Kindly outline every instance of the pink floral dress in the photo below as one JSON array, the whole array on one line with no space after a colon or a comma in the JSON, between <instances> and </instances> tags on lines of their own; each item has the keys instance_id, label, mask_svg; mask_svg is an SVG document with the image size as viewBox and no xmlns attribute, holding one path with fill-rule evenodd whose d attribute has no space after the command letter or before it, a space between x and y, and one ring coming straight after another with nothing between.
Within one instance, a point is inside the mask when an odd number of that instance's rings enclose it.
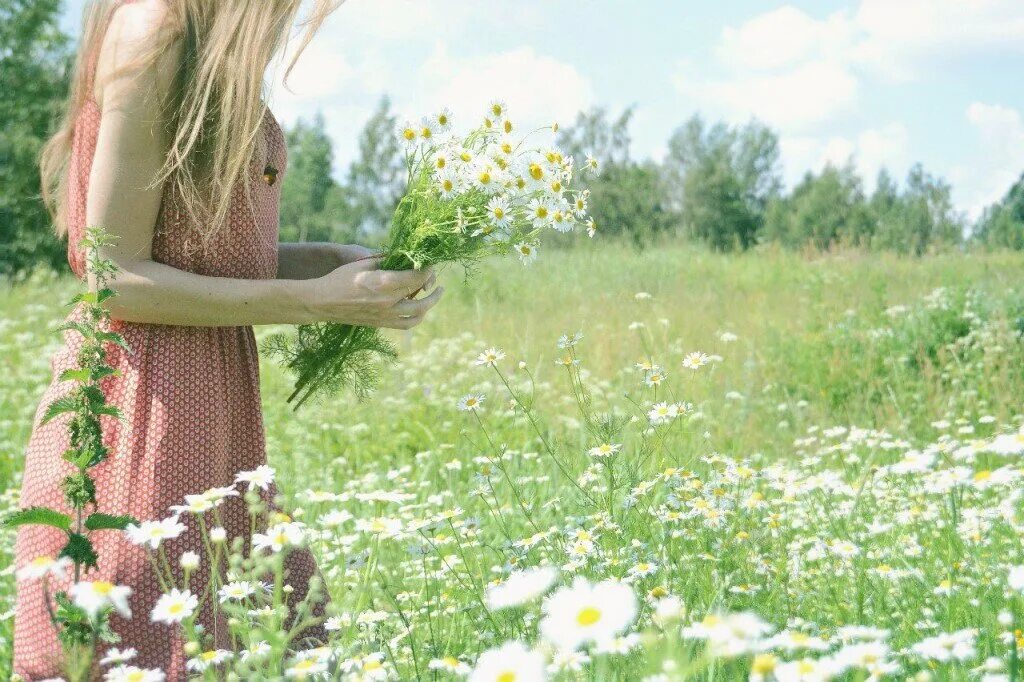
<instances>
[{"instance_id":1,"label":"pink floral dress","mask_svg":"<svg viewBox=\"0 0 1024 682\"><path fill-rule=\"evenodd\" d=\"M266 463L256 346L252 327L192 327L114 322L112 327L124 337L130 350L112 349L108 360L121 374L105 381L107 400L120 408L126 420L105 422L105 437L112 455L92 470L100 512L131 515L140 520L167 518L186 495L235 484L235 474ZM227 223L204 249L197 228L189 223L169 185L165 190L153 240L153 259L182 270L210 276L266 280L276 277L280 190L287 159L283 132L268 111L262 129L262 143L247 178L252 203L247 202L243 186L236 187ZM87 580L104 580L131 587L131 620L112 615L112 628L122 637L118 647L138 649L133 665L164 669L168 680L186 679L186 656L178 627L150 621L150 612L162 592L145 551L117 531L98 531L92 537L99 556L99 568L82 576ZM80 341L77 333L66 332L64 345L52 359L53 379L40 404L26 455L20 506L42 505L69 511L58 484L73 469L61 457L68 444L66 418L39 424L45 407L73 387L57 378L64 370L75 366ZM32 681L59 675L60 646L49 619L39 579L19 580L15 622L14 671ZM99 106L90 100L76 120L69 178L69 260L76 274L83 276L84 256L77 247L84 230L86 193L101 117ZM19 530L16 541L17 568L40 556L56 557L66 538L59 529L30 525ZM207 560L194 516L181 516L189 530L164 545L173 566L184 551L193 550L204 559L192 583L194 592L206 584ZM293 587L292 604L304 598L310 577L318 573L314 558L305 550L289 555L286 582ZM228 537L249 537L249 520L242 497L232 497L220 508ZM213 623L209 608L199 618L209 633L217 632L216 648L231 649L225 623ZM51 592L68 588L68 582L51 582ZM305 634L323 640L319 626ZM276 492L273 485L264 494L269 501ZM323 615L324 602L314 612Z\"/></svg>"}]
</instances>

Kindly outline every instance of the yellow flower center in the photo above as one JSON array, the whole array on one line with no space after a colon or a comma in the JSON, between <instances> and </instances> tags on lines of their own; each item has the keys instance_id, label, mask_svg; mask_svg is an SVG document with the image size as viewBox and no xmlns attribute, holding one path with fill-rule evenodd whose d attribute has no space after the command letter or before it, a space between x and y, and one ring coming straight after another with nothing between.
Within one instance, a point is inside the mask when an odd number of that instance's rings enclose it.
<instances>
[{"instance_id":1,"label":"yellow flower center","mask_svg":"<svg viewBox=\"0 0 1024 682\"><path fill-rule=\"evenodd\" d=\"M539 218L546 218L548 215L548 209L542 205L537 207L536 212L536 216Z\"/></svg>"},{"instance_id":2,"label":"yellow flower center","mask_svg":"<svg viewBox=\"0 0 1024 682\"><path fill-rule=\"evenodd\" d=\"M424 127L421 131L421 136L424 138L429 138L432 136L432 132L429 127Z\"/></svg>"},{"instance_id":3,"label":"yellow flower center","mask_svg":"<svg viewBox=\"0 0 1024 682\"><path fill-rule=\"evenodd\" d=\"M105 596L110 594L113 589L114 585L112 583L105 581L96 581L94 584L94 591L99 594Z\"/></svg>"},{"instance_id":4,"label":"yellow flower center","mask_svg":"<svg viewBox=\"0 0 1024 682\"><path fill-rule=\"evenodd\" d=\"M505 211L500 207L495 207L493 211L493 215L498 219L502 219L505 215Z\"/></svg>"},{"instance_id":5,"label":"yellow flower center","mask_svg":"<svg viewBox=\"0 0 1024 682\"><path fill-rule=\"evenodd\" d=\"M410 128L408 128L403 131L403 136L405 140L410 141L414 140L416 137L416 131Z\"/></svg>"},{"instance_id":6,"label":"yellow flower center","mask_svg":"<svg viewBox=\"0 0 1024 682\"><path fill-rule=\"evenodd\" d=\"M491 175L488 171L484 171L479 175L479 180L481 184L490 184L491 180Z\"/></svg>"},{"instance_id":7,"label":"yellow flower center","mask_svg":"<svg viewBox=\"0 0 1024 682\"><path fill-rule=\"evenodd\" d=\"M511 133L513 129L513 125L512 125L511 121L506 120L504 123L504 129L505 133Z\"/></svg>"},{"instance_id":8,"label":"yellow flower center","mask_svg":"<svg viewBox=\"0 0 1024 682\"><path fill-rule=\"evenodd\" d=\"M497 675L496 682L515 682L517 676L515 672L511 671L505 671Z\"/></svg>"},{"instance_id":9,"label":"yellow flower center","mask_svg":"<svg viewBox=\"0 0 1024 682\"><path fill-rule=\"evenodd\" d=\"M598 608L591 606L587 606L580 610L577 616L577 623L580 625L585 627L593 625L599 621L601 617L601 612Z\"/></svg>"},{"instance_id":10,"label":"yellow flower center","mask_svg":"<svg viewBox=\"0 0 1024 682\"><path fill-rule=\"evenodd\" d=\"M206 651L201 654L201 659L207 662L213 660L217 655L217 651Z\"/></svg>"},{"instance_id":11,"label":"yellow flower center","mask_svg":"<svg viewBox=\"0 0 1024 682\"><path fill-rule=\"evenodd\" d=\"M446 159L443 157L438 157L436 160L435 164L437 168L441 169L445 168L446 164Z\"/></svg>"},{"instance_id":12,"label":"yellow flower center","mask_svg":"<svg viewBox=\"0 0 1024 682\"><path fill-rule=\"evenodd\" d=\"M379 661L375 659L370 659L362 668L367 671L378 670L383 667Z\"/></svg>"},{"instance_id":13,"label":"yellow flower center","mask_svg":"<svg viewBox=\"0 0 1024 682\"><path fill-rule=\"evenodd\" d=\"M171 605L168 609L170 614L176 615L184 611L184 604L180 603L175 603Z\"/></svg>"},{"instance_id":14,"label":"yellow flower center","mask_svg":"<svg viewBox=\"0 0 1024 682\"><path fill-rule=\"evenodd\" d=\"M452 191L454 186L452 181L446 178L443 182L443 187L446 192L448 192Z\"/></svg>"},{"instance_id":15,"label":"yellow flower center","mask_svg":"<svg viewBox=\"0 0 1024 682\"><path fill-rule=\"evenodd\" d=\"M472 159L472 155L467 152L462 152L460 155L460 159L464 162L469 163Z\"/></svg>"},{"instance_id":16,"label":"yellow flower center","mask_svg":"<svg viewBox=\"0 0 1024 682\"><path fill-rule=\"evenodd\" d=\"M31 561L31 564L36 567L46 566L54 562L50 557L44 556L39 556Z\"/></svg>"},{"instance_id":17,"label":"yellow flower center","mask_svg":"<svg viewBox=\"0 0 1024 682\"><path fill-rule=\"evenodd\" d=\"M775 669L777 659L772 654L759 654L754 658L752 666L752 672L763 674L771 672Z\"/></svg>"},{"instance_id":18,"label":"yellow flower center","mask_svg":"<svg viewBox=\"0 0 1024 682\"><path fill-rule=\"evenodd\" d=\"M529 172L531 177L536 180L539 180L543 178L544 174L543 168L537 163L532 163L529 167Z\"/></svg>"}]
</instances>

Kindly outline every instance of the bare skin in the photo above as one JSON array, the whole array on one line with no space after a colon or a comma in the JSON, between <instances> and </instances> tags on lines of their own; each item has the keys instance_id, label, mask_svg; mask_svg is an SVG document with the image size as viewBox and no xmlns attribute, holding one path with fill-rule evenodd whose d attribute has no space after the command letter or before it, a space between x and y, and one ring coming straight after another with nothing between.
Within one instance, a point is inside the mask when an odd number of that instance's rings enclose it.
<instances>
[{"instance_id":1,"label":"bare skin","mask_svg":"<svg viewBox=\"0 0 1024 682\"><path fill-rule=\"evenodd\" d=\"M407 330L419 324L440 298L444 288L434 288L434 274L431 270L400 272L382 271L368 249L356 245L317 244L282 244L279 249L279 270L277 280L251 280L204 276L180 270L152 260L152 239L161 204L161 188L153 183L164 163L169 143L162 129L160 104L170 87L180 48L168 51L154 66L141 71L130 66L159 25L165 8L157 0L149 0L119 7L105 37L98 61L95 96L103 112L87 195L87 224L101 226L117 239L103 253L121 268L111 285L119 294L109 302L112 317L129 322L193 326L230 326L327 321Z\"/></svg>"}]
</instances>

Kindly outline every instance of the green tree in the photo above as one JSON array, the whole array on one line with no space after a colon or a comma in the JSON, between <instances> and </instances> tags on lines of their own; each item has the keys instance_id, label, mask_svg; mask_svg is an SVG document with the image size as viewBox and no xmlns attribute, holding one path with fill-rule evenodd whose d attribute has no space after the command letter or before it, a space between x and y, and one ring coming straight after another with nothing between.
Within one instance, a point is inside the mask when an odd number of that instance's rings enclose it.
<instances>
[{"instance_id":1,"label":"green tree","mask_svg":"<svg viewBox=\"0 0 1024 682\"><path fill-rule=\"evenodd\" d=\"M286 241L348 241L351 236L351 224L345 199L346 191L332 178L333 151L332 142L326 132L324 118L319 112L310 124L300 120L286 132L289 157L289 168L284 180L281 203L281 238Z\"/></svg>"},{"instance_id":2,"label":"green tree","mask_svg":"<svg viewBox=\"0 0 1024 682\"><path fill-rule=\"evenodd\" d=\"M402 148L395 132L397 119L391 112L389 98L385 96L380 101L376 110L363 128L358 141L358 156L349 168L345 183L347 193L348 219L359 234L373 236L384 235L391 223L392 217L406 186L406 167Z\"/></svg>"},{"instance_id":3,"label":"green tree","mask_svg":"<svg viewBox=\"0 0 1024 682\"><path fill-rule=\"evenodd\" d=\"M666 179L671 188L672 202L681 211L683 224L688 233L720 250L745 249L755 244L764 223L768 205L780 193L782 185L777 134L755 120L743 127L731 127L721 122L708 128L699 116L694 116L671 136L665 164Z\"/></svg>"},{"instance_id":4,"label":"green tree","mask_svg":"<svg viewBox=\"0 0 1024 682\"><path fill-rule=\"evenodd\" d=\"M974 239L989 247L1024 250L1024 176L1023 174L1001 201L988 208L978 223Z\"/></svg>"},{"instance_id":5,"label":"green tree","mask_svg":"<svg viewBox=\"0 0 1024 682\"><path fill-rule=\"evenodd\" d=\"M798 248L808 245L820 250L827 250L837 245L870 246L874 222L863 191L861 181L850 163L839 169L829 164L817 175L808 172L789 197L775 199L768 210L763 238L791 248Z\"/></svg>"},{"instance_id":6,"label":"green tree","mask_svg":"<svg viewBox=\"0 0 1024 682\"><path fill-rule=\"evenodd\" d=\"M873 246L913 255L922 255L928 252L960 244L963 239L966 223L963 215L956 211L952 201L952 188L947 182L926 172L921 165L917 164L909 170L905 190L893 199L894 193L891 187L886 187L884 196L872 199L872 204L883 211L875 215L876 225Z\"/></svg>"},{"instance_id":7,"label":"green tree","mask_svg":"<svg viewBox=\"0 0 1024 682\"><path fill-rule=\"evenodd\" d=\"M65 263L66 253L62 243L53 235L51 221L41 199L38 157L41 147L54 125L67 90L69 67L68 38L59 30L58 21L61 4L59 0L0 0L0 106L0 246L0 274L12 274L40 264L58 268Z\"/></svg>"},{"instance_id":8,"label":"green tree","mask_svg":"<svg viewBox=\"0 0 1024 682\"><path fill-rule=\"evenodd\" d=\"M580 112L572 125L561 129L557 136L556 144L563 152L572 156L579 166L589 155L599 162L599 172L595 175L582 173L575 179L579 186L590 191L589 212L600 232L606 234L620 234L628 237L638 246L643 246L658 235L669 232L679 224L678 216L669 204L667 189L660 168L652 162L639 163L631 159L629 126L633 111L629 107L613 120L604 108L594 108L588 111Z\"/></svg>"}]
</instances>

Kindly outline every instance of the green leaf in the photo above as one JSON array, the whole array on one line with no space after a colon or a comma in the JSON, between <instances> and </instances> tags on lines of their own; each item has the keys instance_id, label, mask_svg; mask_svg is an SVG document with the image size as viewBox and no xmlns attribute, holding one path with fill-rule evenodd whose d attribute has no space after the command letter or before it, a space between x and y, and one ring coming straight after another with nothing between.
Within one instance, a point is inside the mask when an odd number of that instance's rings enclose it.
<instances>
[{"instance_id":1,"label":"green leaf","mask_svg":"<svg viewBox=\"0 0 1024 682\"><path fill-rule=\"evenodd\" d=\"M121 335L113 332L104 332L96 332L95 337L98 341L112 343L126 349L129 349L127 343Z\"/></svg>"},{"instance_id":2,"label":"green leaf","mask_svg":"<svg viewBox=\"0 0 1024 682\"><path fill-rule=\"evenodd\" d=\"M138 524L138 521L133 517L129 515L112 515L101 513L93 513L86 518L85 522L85 526L89 531L100 530L123 530L130 524Z\"/></svg>"},{"instance_id":3,"label":"green leaf","mask_svg":"<svg viewBox=\"0 0 1024 682\"><path fill-rule=\"evenodd\" d=\"M95 414L107 415L115 417L120 420L123 420L123 414L118 407L111 405L106 405L102 407L95 409Z\"/></svg>"},{"instance_id":4,"label":"green leaf","mask_svg":"<svg viewBox=\"0 0 1024 682\"><path fill-rule=\"evenodd\" d=\"M75 395L69 395L55 401L48 406L42 418L42 424L45 424L61 414L77 411L79 403Z\"/></svg>"},{"instance_id":5,"label":"green leaf","mask_svg":"<svg viewBox=\"0 0 1024 682\"><path fill-rule=\"evenodd\" d=\"M101 303L110 298L116 296L116 292L112 289L108 288L102 288L97 293L97 303Z\"/></svg>"},{"instance_id":6,"label":"green leaf","mask_svg":"<svg viewBox=\"0 0 1024 682\"><path fill-rule=\"evenodd\" d=\"M89 380L91 376L91 373L89 369L69 369L62 372L59 377L61 381L69 381L84 382Z\"/></svg>"},{"instance_id":7,"label":"green leaf","mask_svg":"<svg viewBox=\"0 0 1024 682\"><path fill-rule=\"evenodd\" d=\"M69 533L68 542L58 555L59 557L66 556L70 558L75 562L88 568L95 568L97 565L98 557L92 544L86 536L78 533Z\"/></svg>"},{"instance_id":8,"label":"green leaf","mask_svg":"<svg viewBox=\"0 0 1024 682\"><path fill-rule=\"evenodd\" d=\"M87 338L92 337L94 332L90 326L84 323L75 321L66 321L57 327L57 331L65 331L69 330L78 332L82 336Z\"/></svg>"},{"instance_id":9,"label":"green leaf","mask_svg":"<svg viewBox=\"0 0 1024 682\"><path fill-rule=\"evenodd\" d=\"M18 527L26 525L46 525L66 531L70 530L71 520L68 515L46 507L34 506L12 513L3 520L3 525L10 527Z\"/></svg>"}]
</instances>

